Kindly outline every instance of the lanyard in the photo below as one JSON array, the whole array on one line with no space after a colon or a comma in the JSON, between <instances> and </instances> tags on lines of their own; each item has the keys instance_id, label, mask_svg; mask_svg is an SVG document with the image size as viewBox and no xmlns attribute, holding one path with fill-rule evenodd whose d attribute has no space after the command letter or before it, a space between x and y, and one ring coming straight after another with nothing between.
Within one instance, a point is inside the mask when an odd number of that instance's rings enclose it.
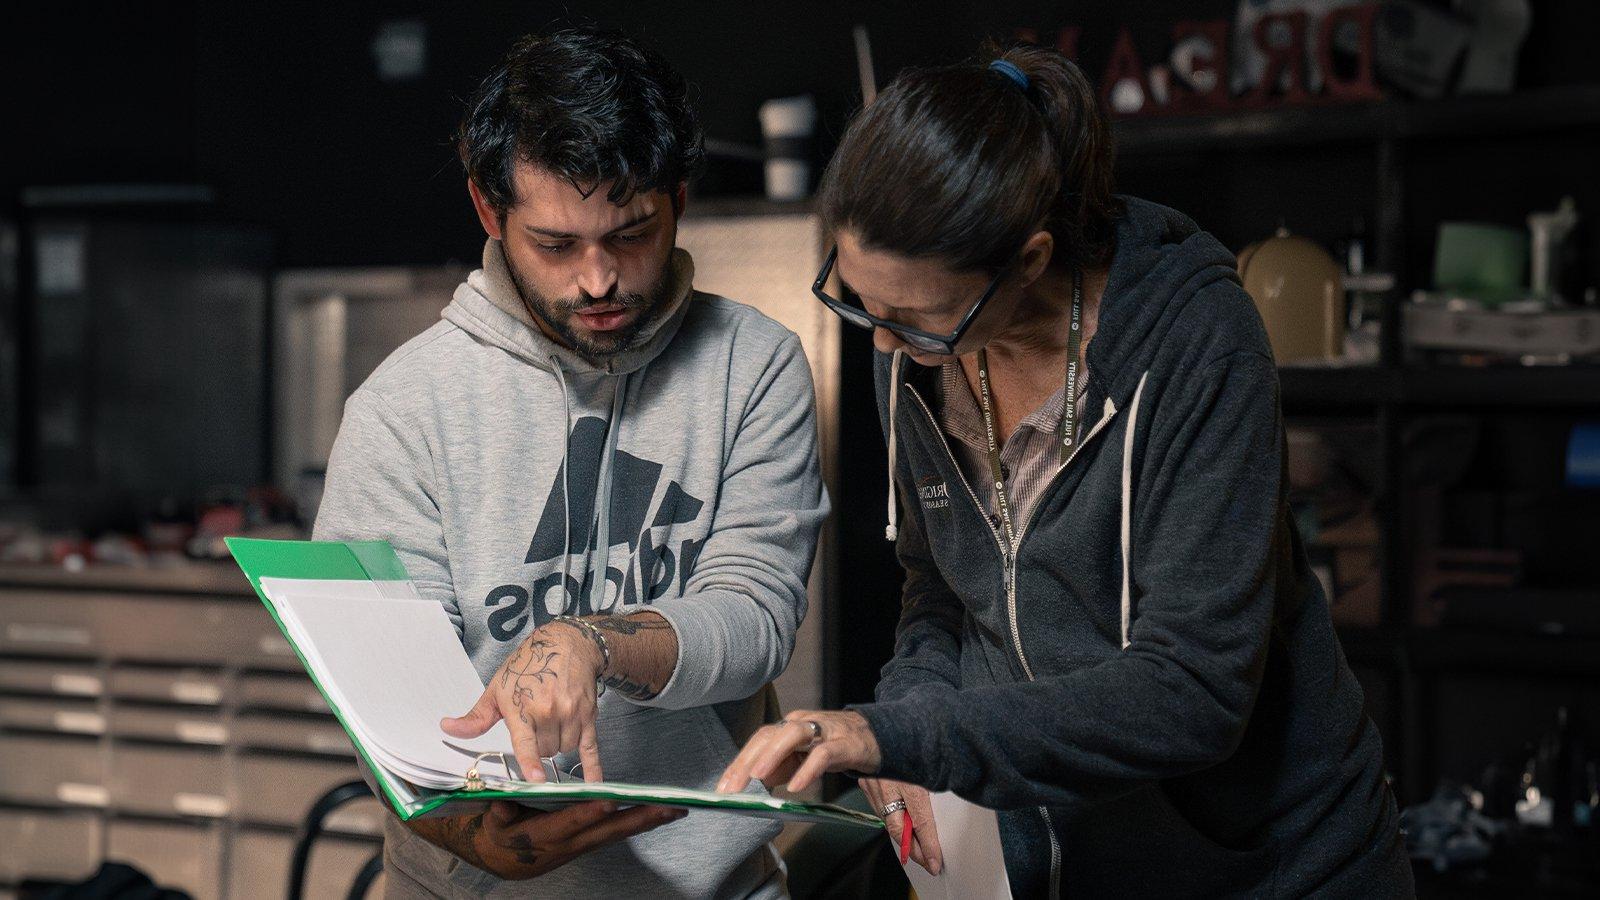
<instances>
[{"instance_id":1,"label":"lanyard","mask_svg":"<svg viewBox=\"0 0 1600 900\"><path fill-rule=\"evenodd\" d=\"M1067 351L1066 382L1062 417L1058 426L1058 439L1061 464L1065 464L1075 449L1078 436L1077 395L1079 356L1082 341L1081 324L1081 273L1074 273L1073 288ZM1008 541L1014 552L1017 539L1014 520L1005 490L1005 480L993 407L993 400L985 349L978 349L977 356L980 407L983 414L991 476L997 506Z\"/></svg>"}]
</instances>

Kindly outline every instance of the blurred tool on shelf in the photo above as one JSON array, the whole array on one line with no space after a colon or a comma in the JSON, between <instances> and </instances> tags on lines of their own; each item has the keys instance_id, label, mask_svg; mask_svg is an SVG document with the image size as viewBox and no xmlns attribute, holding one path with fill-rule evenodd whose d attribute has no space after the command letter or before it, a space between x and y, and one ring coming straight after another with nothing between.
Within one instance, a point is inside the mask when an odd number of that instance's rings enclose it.
<instances>
[{"instance_id":1,"label":"blurred tool on shelf","mask_svg":"<svg viewBox=\"0 0 1600 900\"><path fill-rule=\"evenodd\" d=\"M1416 291L1405 309L1405 338L1407 346L1441 362L1516 362L1525 365L1562 365L1600 355L1600 306L1594 305L1595 289L1582 283L1584 272L1581 249L1576 238L1582 220L1571 197L1564 197L1557 209L1528 214L1526 230L1488 223L1448 222L1440 224L1433 272L1434 291Z\"/></svg>"}]
</instances>

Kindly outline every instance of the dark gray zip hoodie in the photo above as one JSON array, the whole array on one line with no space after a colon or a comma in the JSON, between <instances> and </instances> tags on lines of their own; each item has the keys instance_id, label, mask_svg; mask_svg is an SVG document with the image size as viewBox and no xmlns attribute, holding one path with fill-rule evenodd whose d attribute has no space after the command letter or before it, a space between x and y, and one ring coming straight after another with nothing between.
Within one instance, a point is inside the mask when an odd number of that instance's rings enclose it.
<instances>
[{"instance_id":1,"label":"dark gray zip hoodie","mask_svg":"<svg viewBox=\"0 0 1600 900\"><path fill-rule=\"evenodd\" d=\"M1383 776L1381 743L1335 635L1322 589L1310 569L1287 507L1283 432L1274 362L1260 317L1237 281L1232 254L1181 213L1127 197L1096 333L1089 345L1083 441L1022 524L1014 561L962 476L926 400L937 371L881 355L876 364L879 402L906 521L890 527L906 577L894 659L885 667L875 703L860 706L882 747L882 776L946 790L999 810L1008 871L1016 896L1404 896L1412 891L1393 798Z\"/></svg>"}]
</instances>

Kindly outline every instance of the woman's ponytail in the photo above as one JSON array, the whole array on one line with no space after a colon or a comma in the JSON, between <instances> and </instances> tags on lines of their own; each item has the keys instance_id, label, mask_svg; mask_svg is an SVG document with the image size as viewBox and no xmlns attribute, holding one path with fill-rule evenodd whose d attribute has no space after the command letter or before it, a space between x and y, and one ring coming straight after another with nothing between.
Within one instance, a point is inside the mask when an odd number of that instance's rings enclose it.
<instances>
[{"instance_id":1,"label":"woman's ponytail","mask_svg":"<svg viewBox=\"0 0 1600 900\"><path fill-rule=\"evenodd\" d=\"M1062 171L1061 183L1045 227L1057 237L1057 253L1066 252L1068 262L1079 267L1103 264L1109 259L1114 236L1112 224L1121 207L1114 194L1114 148L1111 130L1093 85L1077 65L1057 51L1034 46L1021 46L1004 51L990 44L986 54L1015 66L1028 78L1030 99L1038 106Z\"/></svg>"},{"instance_id":2,"label":"woman's ponytail","mask_svg":"<svg viewBox=\"0 0 1600 900\"><path fill-rule=\"evenodd\" d=\"M996 271L1009 263L1032 232L1046 228L1056 237L1054 266L1095 267L1109 260L1119 205L1112 192L1113 160L1110 131L1093 88L1077 66L1056 51L1030 46L1002 51L990 45L978 59L963 64L902 72L851 122L819 186L817 208L828 233L850 228L865 245L910 256L938 258L955 271Z\"/></svg>"}]
</instances>

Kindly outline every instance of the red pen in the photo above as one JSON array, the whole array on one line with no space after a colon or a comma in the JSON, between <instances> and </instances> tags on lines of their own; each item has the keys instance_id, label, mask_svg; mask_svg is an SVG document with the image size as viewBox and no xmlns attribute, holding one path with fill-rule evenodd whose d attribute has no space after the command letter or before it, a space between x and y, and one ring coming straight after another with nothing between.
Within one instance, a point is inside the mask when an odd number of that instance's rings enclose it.
<instances>
[{"instance_id":1,"label":"red pen","mask_svg":"<svg viewBox=\"0 0 1600 900\"><path fill-rule=\"evenodd\" d=\"M908 810L902 810L903 820L903 827L899 850L899 861L902 866L908 862L913 832L913 825L912 818Z\"/></svg>"}]
</instances>

